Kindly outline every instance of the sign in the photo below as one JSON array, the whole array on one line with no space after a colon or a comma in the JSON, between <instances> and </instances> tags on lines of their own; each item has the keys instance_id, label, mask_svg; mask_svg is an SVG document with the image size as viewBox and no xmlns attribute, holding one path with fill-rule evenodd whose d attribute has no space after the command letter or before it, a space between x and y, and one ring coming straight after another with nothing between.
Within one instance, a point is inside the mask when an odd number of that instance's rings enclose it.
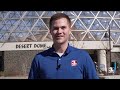
<instances>
[{"instance_id":1,"label":"sign","mask_svg":"<svg viewBox=\"0 0 120 90\"><path fill-rule=\"evenodd\" d=\"M10 43L0 43L0 51L4 51L15 50L44 50L49 48L52 47L52 42L12 42Z\"/></svg>"},{"instance_id":2,"label":"sign","mask_svg":"<svg viewBox=\"0 0 120 90\"><path fill-rule=\"evenodd\" d=\"M52 47L53 42L51 41L47 41L49 42L14 42L0 43L0 51L4 51L17 50L45 50L51 47ZM83 49L109 49L109 42L107 41L70 41L69 44L75 47ZM113 42L111 42L111 49L113 46Z\"/></svg>"}]
</instances>

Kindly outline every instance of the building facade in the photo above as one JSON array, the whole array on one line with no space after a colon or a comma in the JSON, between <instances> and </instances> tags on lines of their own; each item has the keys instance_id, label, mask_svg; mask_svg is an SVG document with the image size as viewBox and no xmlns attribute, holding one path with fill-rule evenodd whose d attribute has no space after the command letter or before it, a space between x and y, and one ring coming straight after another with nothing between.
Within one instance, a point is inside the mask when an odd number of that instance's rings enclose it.
<instances>
[{"instance_id":1,"label":"building facade","mask_svg":"<svg viewBox=\"0 0 120 90\"><path fill-rule=\"evenodd\" d=\"M82 49L86 49L90 54L96 64L96 69L97 69L99 73L104 72L108 72L110 67L112 67L115 71L119 69L120 57L120 12L118 11L1 11L0 14L0 70L5 76L14 75L28 75L28 74L32 60L33 59L35 54L44 50L52 46L52 38L49 32L49 20L52 15L59 12L66 13L71 18L72 24L71 29L72 27L72 31L69 38L70 44L74 46Z\"/></svg>"}]
</instances>

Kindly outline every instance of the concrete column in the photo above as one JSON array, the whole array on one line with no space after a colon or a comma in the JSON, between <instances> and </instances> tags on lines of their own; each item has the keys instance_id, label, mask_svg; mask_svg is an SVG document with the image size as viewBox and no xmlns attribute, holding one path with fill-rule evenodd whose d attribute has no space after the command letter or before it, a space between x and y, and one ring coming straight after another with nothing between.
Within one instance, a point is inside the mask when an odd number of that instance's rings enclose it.
<instances>
[{"instance_id":1,"label":"concrete column","mask_svg":"<svg viewBox=\"0 0 120 90\"><path fill-rule=\"evenodd\" d=\"M106 51L104 50L98 50L97 52L98 62L98 66L102 71L106 71L107 73L107 65L106 61L107 63L106 58Z\"/></svg>"}]
</instances>

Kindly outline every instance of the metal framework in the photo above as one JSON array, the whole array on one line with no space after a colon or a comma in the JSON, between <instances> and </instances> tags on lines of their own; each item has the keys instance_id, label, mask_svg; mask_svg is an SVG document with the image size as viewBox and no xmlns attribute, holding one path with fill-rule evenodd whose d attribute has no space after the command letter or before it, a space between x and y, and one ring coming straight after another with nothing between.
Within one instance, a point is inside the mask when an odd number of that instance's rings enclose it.
<instances>
[{"instance_id":1,"label":"metal framework","mask_svg":"<svg viewBox=\"0 0 120 90\"><path fill-rule=\"evenodd\" d=\"M0 41L1 43L6 42L28 42L47 41L52 41L51 34L50 36L49 29L49 25L48 25L50 17L54 14L59 12L57 11L0 11ZM70 16L72 23L72 31L70 36L70 40L73 41L105 41L109 39L109 37L105 38L106 34L109 36L109 25L110 27L110 38L113 42L114 45L120 45L120 11L58 11L64 13L65 13Z\"/></svg>"}]
</instances>

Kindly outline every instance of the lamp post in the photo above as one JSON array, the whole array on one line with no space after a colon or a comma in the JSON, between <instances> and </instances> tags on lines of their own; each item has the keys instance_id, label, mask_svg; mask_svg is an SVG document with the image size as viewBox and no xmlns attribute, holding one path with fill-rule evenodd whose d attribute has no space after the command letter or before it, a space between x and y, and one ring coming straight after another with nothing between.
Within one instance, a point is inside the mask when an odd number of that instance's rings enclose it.
<instances>
[{"instance_id":1,"label":"lamp post","mask_svg":"<svg viewBox=\"0 0 120 90\"><path fill-rule=\"evenodd\" d=\"M111 41L110 36L111 36L110 27L110 23L108 26L108 31L109 37L108 35L109 41L109 51L108 49L109 53L109 62L110 64L109 64L111 68ZM109 66L108 65L108 70L109 70ZM109 75L109 71L108 72Z\"/></svg>"},{"instance_id":2,"label":"lamp post","mask_svg":"<svg viewBox=\"0 0 120 90\"><path fill-rule=\"evenodd\" d=\"M109 68L111 65L111 42L110 35L111 37L110 32L110 24L108 24L108 30L105 34L105 36L103 37L107 38L107 39L109 43L108 42L109 48L107 54L107 60L108 58L107 63L108 61L107 66L107 76L109 73ZM108 35L107 34L108 31ZM109 65L109 63L110 63L110 64Z\"/></svg>"},{"instance_id":3,"label":"lamp post","mask_svg":"<svg viewBox=\"0 0 120 90\"><path fill-rule=\"evenodd\" d=\"M108 32L109 34L109 48L110 60L110 67L111 65L111 39L110 38L111 34L110 29L110 24L109 26Z\"/></svg>"}]
</instances>

